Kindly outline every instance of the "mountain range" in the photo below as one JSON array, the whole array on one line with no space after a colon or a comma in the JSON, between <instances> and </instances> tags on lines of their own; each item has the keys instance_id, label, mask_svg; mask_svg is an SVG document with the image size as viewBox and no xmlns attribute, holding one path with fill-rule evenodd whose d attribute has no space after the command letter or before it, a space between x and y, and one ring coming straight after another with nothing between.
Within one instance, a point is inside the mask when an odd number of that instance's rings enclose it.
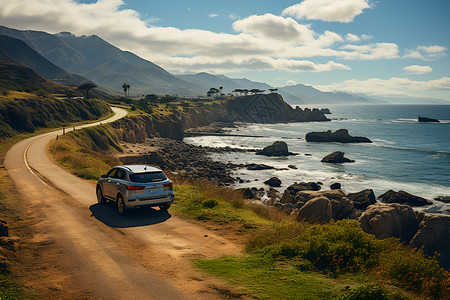
<instances>
[{"instance_id":1,"label":"mountain range","mask_svg":"<svg viewBox=\"0 0 450 300\"><path fill-rule=\"evenodd\" d=\"M111 93L121 94L123 82L129 84L133 95L146 94L176 94L184 96L206 96L206 92L212 87L218 88L222 87L225 94L229 93L236 89L256 89L267 90L273 87L265 83L251 81L245 78L230 78L226 76L204 73L181 75L173 75L159 66L128 51L124 51L95 35L89 36L76 36L68 32L63 32L56 34L50 34L42 31L20 30L0 26L0 51L0 58L6 61L20 64L29 67L42 76L53 81L68 85L77 85L84 81L91 80L104 90ZM386 103L396 99L371 98L366 96L341 92L322 92L310 86L298 84L278 88L278 93L282 95L286 102L293 104L340 104L344 103L357 104Z\"/></svg>"}]
</instances>

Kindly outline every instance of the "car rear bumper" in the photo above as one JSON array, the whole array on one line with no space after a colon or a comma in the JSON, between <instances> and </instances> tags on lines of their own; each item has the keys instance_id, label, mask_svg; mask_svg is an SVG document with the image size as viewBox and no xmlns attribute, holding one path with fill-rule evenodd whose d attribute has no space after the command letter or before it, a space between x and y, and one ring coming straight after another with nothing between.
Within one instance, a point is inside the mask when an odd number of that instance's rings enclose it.
<instances>
[{"instance_id":1,"label":"car rear bumper","mask_svg":"<svg viewBox=\"0 0 450 300\"><path fill-rule=\"evenodd\" d=\"M174 195L165 195L163 196L157 196L140 199L127 199L125 204L126 208L131 208L145 206L157 206L169 203L172 204L174 201Z\"/></svg>"}]
</instances>

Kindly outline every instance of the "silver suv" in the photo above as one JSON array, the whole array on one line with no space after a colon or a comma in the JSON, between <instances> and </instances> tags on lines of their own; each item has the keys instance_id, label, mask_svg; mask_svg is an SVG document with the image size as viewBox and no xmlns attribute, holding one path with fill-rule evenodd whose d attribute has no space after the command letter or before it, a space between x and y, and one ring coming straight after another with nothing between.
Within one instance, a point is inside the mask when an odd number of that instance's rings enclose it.
<instances>
[{"instance_id":1,"label":"silver suv","mask_svg":"<svg viewBox=\"0 0 450 300\"><path fill-rule=\"evenodd\" d=\"M96 190L97 199L99 203L104 203L108 200L115 201L117 205L117 210L120 215L124 215L128 209L144 206L158 206L162 210L168 210L174 199L173 184L171 180L167 178L163 172L158 168L146 165L123 165L112 168L106 175L102 175L97 183Z\"/></svg>"}]
</instances>

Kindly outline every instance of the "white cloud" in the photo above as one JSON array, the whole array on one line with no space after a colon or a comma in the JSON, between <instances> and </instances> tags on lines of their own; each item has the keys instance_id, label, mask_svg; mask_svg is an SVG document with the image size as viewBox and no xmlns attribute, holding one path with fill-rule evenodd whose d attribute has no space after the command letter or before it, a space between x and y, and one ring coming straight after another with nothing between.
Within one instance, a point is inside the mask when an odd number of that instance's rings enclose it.
<instances>
[{"instance_id":1,"label":"white cloud","mask_svg":"<svg viewBox=\"0 0 450 300\"><path fill-rule=\"evenodd\" d=\"M351 67L331 61L324 64L317 64L313 62L304 60L282 59L276 59L264 56L256 57L234 58L230 57L220 58L208 58L201 56L197 56L195 57L172 57L162 62L170 69L179 72L188 69L193 72L208 71L206 72L219 73L249 71L281 70L293 73L306 72L318 72L338 70L349 70Z\"/></svg>"},{"instance_id":2,"label":"white cloud","mask_svg":"<svg viewBox=\"0 0 450 300\"><path fill-rule=\"evenodd\" d=\"M414 65L410 65L403 68L403 70L411 74L424 74L432 72L432 68L429 66Z\"/></svg>"},{"instance_id":3,"label":"white cloud","mask_svg":"<svg viewBox=\"0 0 450 300\"><path fill-rule=\"evenodd\" d=\"M336 44L345 41L340 35L332 31L316 32L308 25L302 24L291 18L268 14L248 17L234 22L233 27L237 33L216 33L208 30L190 29L183 30L175 27L164 27L151 24L135 11L127 8L121 0L101 0L88 4L82 4L72 0L15 0L5 1L0 6L0 18L3 25L15 28L41 30L53 33L69 31L77 35L90 35L95 34L124 50L129 50L171 71L187 72L217 70L217 72L226 72L246 70L272 70L277 69L292 72L322 72L334 70L349 70L350 66L332 61L336 59L359 60L390 59L398 57L398 45L391 43L380 43L365 45L346 45L336 49ZM331 60L325 63L313 62L314 57L325 57ZM440 49L428 48L419 51L436 51Z\"/></svg>"},{"instance_id":4,"label":"white cloud","mask_svg":"<svg viewBox=\"0 0 450 300\"><path fill-rule=\"evenodd\" d=\"M219 15L214 13L210 13L209 15L208 13L208 17L213 18L220 16Z\"/></svg>"},{"instance_id":5,"label":"white cloud","mask_svg":"<svg viewBox=\"0 0 450 300\"><path fill-rule=\"evenodd\" d=\"M434 45L432 46L419 46L414 50L408 49L410 50L406 50L406 54L402 57L407 58L414 58L424 60L433 60L437 59L446 55L446 52L447 48L438 45Z\"/></svg>"},{"instance_id":6,"label":"white cloud","mask_svg":"<svg viewBox=\"0 0 450 300\"><path fill-rule=\"evenodd\" d=\"M286 83L286 85L290 86L298 84L295 82L297 81L292 80L288 80Z\"/></svg>"},{"instance_id":7,"label":"white cloud","mask_svg":"<svg viewBox=\"0 0 450 300\"><path fill-rule=\"evenodd\" d=\"M354 42L359 42L361 40L360 37L359 37L356 35L349 33L346 35L346 39L349 41Z\"/></svg>"},{"instance_id":8,"label":"white cloud","mask_svg":"<svg viewBox=\"0 0 450 300\"><path fill-rule=\"evenodd\" d=\"M253 34L259 37L305 44L314 41L314 33L308 26L300 24L291 18L286 18L270 14L266 14L264 15L253 15L241 20L235 21L233 24L233 29L238 32Z\"/></svg>"},{"instance_id":9,"label":"white cloud","mask_svg":"<svg viewBox=\"0 0 450 300\"><path fill-rule=\"evenodd\" d=\"M338 22L352 22L354 18L362 13L364 9L370 8L369 0L305 0L300 3L296 4L285 9L282 14L285 15L293 16L300 19L305 18L311 20L333 21Z\"/></svg>"},{"instance_id":10,"label":"white cloud","mask_svg":"<svg viewBox=\"0 0 450 300\"><path fill-rule=\"evenodd\" d=\"M235 14L231 14L227 17L232 20L235 20L239 19L239 16Z\"/></svg>"},{"instance_id":11,"label":"white cloud","mask_svg":"<svg viewBox=\"0 0 450 300\"><path fill-rule=\"evenodd\" d=\"M399 57L398 55L399 51L398 46L394 43L374 43L376 44L358 45L346 45L341 47L341 49L351 51L344 51L335 55L340 55L342 58L347 59L376 60L374 59L391 59Z\"/></svg>"},{"instance_id":12,"label":"white cloud","mask_svg":"<svg viewBox=\"0 0 450 300\"><path fill-rule=\"evenodd\" d=\"M394 77L387 80L376 78L372 78L365 80L349 80L339 83L330 85L316 86L315 87L323 91L342 91L354 93L362 93L371 96L395 96L418 97L427 97L430 91L450 91L450 77L443 77L439 79L427 81L414 81L407 78L398 78Z\"/></svg>"},{"instance_id":13,"label":"white cloud","mask_svg":"<svg viewBox=\"0 0 450 300\"><path fill-rule=\"evenodd\" d=\"M364 40L372 39L375 38L371 35L364 34L360 36L362 37L361 38Z\"/></svg>"}]
</instances>

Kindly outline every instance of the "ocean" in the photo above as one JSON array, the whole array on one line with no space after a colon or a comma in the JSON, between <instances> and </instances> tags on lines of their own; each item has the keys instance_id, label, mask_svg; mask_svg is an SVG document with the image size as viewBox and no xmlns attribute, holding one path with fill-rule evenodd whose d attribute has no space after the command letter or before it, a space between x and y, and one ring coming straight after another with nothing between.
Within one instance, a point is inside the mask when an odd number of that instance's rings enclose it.
<instances>
[{"instance_id":1,"label":"ocean","mask_svg":"<svg viewBox=\"0 0 450 300\"><path fill-rule=\"evenodd\" d=\"M259 156L251 152L240 153L232 152L211 154L212 158L223 162L244 163L262 163L273 166L280 170L250 171L242 168L233 174L245 181L235 184L235 188L248 187L267 188L263 182L273 176L278 177L282 182L281 192L294 182L305 182L314 181L323 183L323 189L328 189L330 184L337 182L341 183L343 191L347 193L360 191L368 188L373 189L377 197L388 190L403 190L430 200L438 196L450 196L450 105L325 105L317 108L329 108L332 114L327 116L332 122L285 123L277 124L243 124L235 128L225 128L226 132L231 134L252 136L256 137L220 136L201 136L185 138L185 142L195 145L252 149L260 149L277 141L286 141L290 151L299 155L284 157L271 157ZM305 135L312 131L338 130L347 128L351 136L365 136L374 142L366 144L314 143L306 142ZM321 158L335 151L344 151L346 156L356 163L334 164L321 163ZM418 209L428 212L436 212L450 214L450 204L433 200L433 205ZM440 119L441 123L418 123L418 116ZM288 165L295 165L297 169L288 168Z\"/></svg>"}]
</instances>

